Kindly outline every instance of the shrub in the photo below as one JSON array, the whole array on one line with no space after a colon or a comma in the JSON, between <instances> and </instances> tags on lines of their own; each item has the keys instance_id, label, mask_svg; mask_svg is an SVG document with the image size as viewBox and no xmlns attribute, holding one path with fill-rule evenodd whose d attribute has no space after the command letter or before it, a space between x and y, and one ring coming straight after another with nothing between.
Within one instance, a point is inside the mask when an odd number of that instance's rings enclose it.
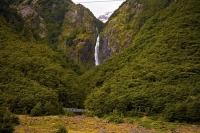
<instances>
[{"instance_id":1,"label":"shrub","mask_svg":"<svg viewBox=\"0 0 200 133\"><path fill-rule=\"evenodd\" d=\"M175 117L174 119L175 115L175 108L172 104L171 106L166 106L164 113L164 117L166 121L172 122L175 121Z\"/></svg>"},{"instance_id":2,"label":"shrub","mask_svg":"<svg viewBox=\"0 0 200 133\"><path fill-rule=\"evenodd\" d=\"M15 127L18 123L19 125L19 118L13 114L6 108L1 107L0 110L0 133L12 133L14 130L14 125Z\"/></svg>"},{"instance_id":3,"label":"shrub","mask_svg":"<svg viewBox=\"0 0 200 133\"><path fill-rule=\"evenodd\" d=\"M65 111L65 115L70 116L75 116L75 113L70 111Z\"/></svg>"},{"instance_id":4,"label":"shrub","mask_svg":"<svg viewBox=\"0 0 200 133\"><path fill-rule=\"evenodd\" d=\"M35 107L31 110L31 116L41 116L42 114L42 107L40 102L38 103L37 103Z\"/></svg>"},{"instance_id":5,"label":"shrub","mask_svg":"<svg viewBox=\"0 0 200 133\"><path fill-rule=\"evenodd\" d=\"M58 131L55 132L57 133L68 133L67 129L65 127L61 126L58 130Z\"/></svg>"},{"instance_id":6,"label":"shrub","mask_svg":"<svg viewBox=\"0 0 200 133\"><path fill-rule=\"evenodd\" d=\"M113 122L119 124L119 123L123 123L124 122L123 117L124 119L124 116L121 112L116 109L115 108L108 118L108 122Z\"/></svg>"},{"instance_id":7,"label":"shrub","mask_svg":"<svg viewBox=\"0 0 200 133\"><path fill-rule=\"evenodd\" d=\"M123 118L118 115L110 115L112 116L108 117L108 122L113 122L119 124L119 123L123 123L124 122Z\"/></svg>"}]
</instances>

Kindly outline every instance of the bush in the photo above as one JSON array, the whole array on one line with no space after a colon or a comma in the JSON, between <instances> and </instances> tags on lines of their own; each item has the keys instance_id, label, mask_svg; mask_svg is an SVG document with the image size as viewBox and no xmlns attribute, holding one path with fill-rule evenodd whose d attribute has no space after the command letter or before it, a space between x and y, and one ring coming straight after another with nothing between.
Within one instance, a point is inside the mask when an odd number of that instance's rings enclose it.
<instances>
[{"instance_id":1,"label":"bush","mask_svg":"<svg viewBox=\"0 0 200 133\"><path fill-rule=\"evenodd\" d=\"M57 133L68 133L67 129L65 127L61 126L58 130L58 131L55 132Z\"/></svg>"},{"instance_id":2,"label":"bush","mask_svg":"<svg viewBox=\"0 0 200 133\"><path fill-rule=\"evenodd\" d=\"M119 123L123 123L124 122L123 118L118 115L110 115L112 116L108 117L108 122L113 122L119 124Z\"/></svg>"},{"instance_id":3,"label":"bush","mask_svg":"<svg viewBox=\"0 0 200 133\"><path fill-rule=\"evenodd\" d=\"M37 103L35 107L31 110L31 116L39 116L43 115L42 112L42 107L40 102L38 103Z\"/></svg>"},{"instance_id":4,"label":"bush","mask_svg":"<svg viewBox=\"0 0 200 133\"><path fill-rule=\"evenodd\" d=\"M75 113L70 111L65 111L65 115L68 116L75 116Z\"/></svg>"},{"instance_id":5,"label":"bush","mask_svg":"<svg viewBox=\"0 0 200 133\"><path fill-rule=\"evenodd\" d=\"M193 102L185 103L185 102L174 104L175 105L171 104L167 105L164 112L164 117L167 121L174 122L172 121L187 122L194 122L199 121L200 117L200 105L199 107L200 103L197 101L191 101Z\"/></svg>"},{"instance_id":6,"label":"bush","mask_svg":"<svg viewBox=\"0 0 200 133\"><path fill-rule=\"evenodd\" d=\"M14 130L14 125L15 127L18 123L19 125L19 118L13 114L6 108L1 107L0 110L0 133L12 133Z\"/></svg>"},{"instance_id":7,"label":"bush","mask_svg":"<svg viewBox=\"0 0 200 133\"><path fill-rule=\"evenodd\" d=\"M113 122L119 124L119 123L123 123L124 122L123 117L124 119L124 116L121 112L116 109L115 108L108 118L108 122Z\"/></svg>"},{"instance_id":8,"label":"bush","mask_svg":"<svg viewBox=\"0 0 200 133\"><path fill-rule=\"evenodd\" d=\"M59 114L59 109L54 106L51 102L46 102L46 104L44 106L45 115L55 115Z\"/></svg>"},{"instance_id":9,"label":"bush","mask_svg":"<svg viewBox=\"0 0 200 133\"><path fill-rule=\"evenodd\" d=\"M186 111L188 121L199 121L200 119L200 101L194 101L192 102L187 104L187 113Z\"/></svg>"},{"instance_id":10,"label":"bush","mask_svg":"<svg viewBox=\"0 0 200 133\"><path fill-rule=\"evenodd\" d=\"M172 122L175 121L175 107L173 105L169 106L171 105L167 106L166 107L164 113L164 117L166 121Z\"/></svg>"}]
</instances>

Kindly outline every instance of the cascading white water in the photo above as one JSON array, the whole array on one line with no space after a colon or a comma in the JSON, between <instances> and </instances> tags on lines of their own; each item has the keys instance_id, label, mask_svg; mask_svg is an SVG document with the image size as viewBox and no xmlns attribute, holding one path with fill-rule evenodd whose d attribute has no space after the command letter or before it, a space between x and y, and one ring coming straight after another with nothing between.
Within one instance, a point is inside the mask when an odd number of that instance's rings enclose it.
<instances>
[{"instance_id":1,"label":"cascading white water","mask_svg":"<svg viewBox=\"0 0 200 133\"><path fill-rule=\"evenodd\" d=\"M99 34L96 41L95 52L95 64L96 66L99 65Z\"/></svg>"}]
</instances>

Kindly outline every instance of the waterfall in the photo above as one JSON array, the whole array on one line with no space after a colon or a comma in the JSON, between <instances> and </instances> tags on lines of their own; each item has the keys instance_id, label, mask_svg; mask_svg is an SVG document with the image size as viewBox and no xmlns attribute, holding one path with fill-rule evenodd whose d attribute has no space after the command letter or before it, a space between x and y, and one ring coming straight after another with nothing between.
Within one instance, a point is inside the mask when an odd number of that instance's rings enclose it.
<instances>
[{"instance_id":1,"label":"waterfall","mask_svg":"<svg viewBox=\"0 0 200 133\"><path fill-rule=\"evenodd\" d=\"M96 66L99 65L99 34L96 41L95 52L95 64Z\"/></svg>"}]
</instances>

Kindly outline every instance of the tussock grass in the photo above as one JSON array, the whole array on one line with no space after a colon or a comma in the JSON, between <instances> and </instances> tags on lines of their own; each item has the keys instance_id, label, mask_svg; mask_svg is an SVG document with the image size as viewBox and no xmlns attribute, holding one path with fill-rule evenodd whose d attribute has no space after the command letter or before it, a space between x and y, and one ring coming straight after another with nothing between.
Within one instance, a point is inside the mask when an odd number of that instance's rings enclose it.
<instances>
[{"instance_id":1,"label":"tussock grass","mask_svg":"<svg viewBox=\"0 0 200 133\"><path fill-rule=\"evenodd\" d=\"M116 133L125 133L137 131L144 132L155 133L153 132L161 133L172 132L170 131L178 130L182 132L193 133L199 133L200 131L197 126L191 125L185 125L177 123L174 123L164 122L160 120L153 120L149 117L135 117L125 118L123 119L124 123L122 123L118 124L110 122L110 124L107 119L98 119L90 117L80 116L71 117L65 116L49 116L35 117L31 117L23 115L19 116L20 121L20 125L15 128L15 133L27 133L25 132L33 133L43 133L56 132L61 127L66 128L66 130L70 133L95 133L99 132Z\"/></svg>"}]
</instances>

